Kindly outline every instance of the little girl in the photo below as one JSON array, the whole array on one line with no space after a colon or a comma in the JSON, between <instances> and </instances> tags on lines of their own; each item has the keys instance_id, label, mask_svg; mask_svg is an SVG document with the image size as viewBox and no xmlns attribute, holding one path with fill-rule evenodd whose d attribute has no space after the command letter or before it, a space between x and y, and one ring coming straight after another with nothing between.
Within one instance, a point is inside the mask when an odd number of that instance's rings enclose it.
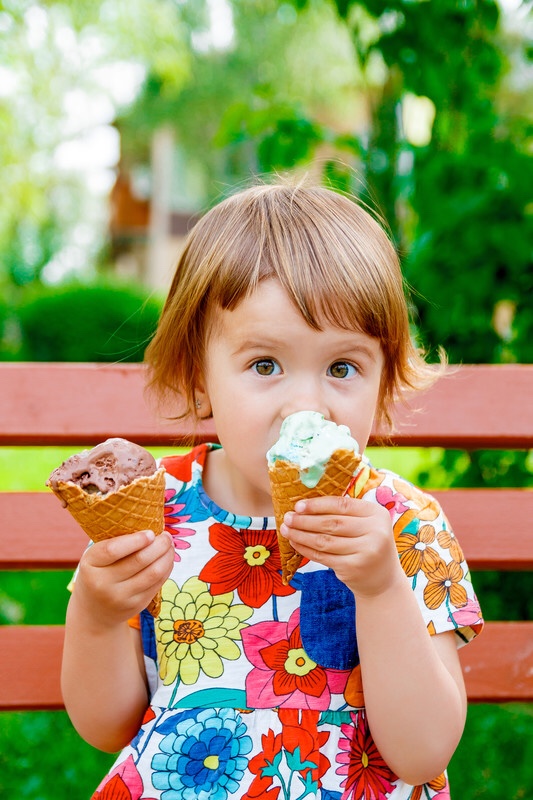
<instances>
[{"instance_id":1,"label":"little girl","mask_svg":"<svg viewBox=\"0 0 533 800\"><path fill-rule=\"evenodd\" d=\"M414 800L450 797L445 769L463 731L466 703L457 649L481 629L479 609L462 551L437 501L397 475L374 467L364 458L350 496L307 499L286 515L281 532L303 556L303 564L288 587L282 583L265 454L278 437L282 421L294 411L311 410L348 427L363 452L374 424L390 422L391 403L407 390L429 385L435 375L411 343L402 279L395 252L382 228L357 203L323 188L258 186L230 197L205 215L189 235L155 336L147 352L152 388L174 404L174 415L198 420L213 415L220 444L197 445L189 454L162 459L167 472L166 532L157 538L149 530L93 544L82 557L68 611L62 682L66 707L81 736L98 748L121 754L93 797L177 800L300 800L305 797L327 800ZM162 583L163 604L157 620L143 610Z\"/></svg>"}]
</instances>

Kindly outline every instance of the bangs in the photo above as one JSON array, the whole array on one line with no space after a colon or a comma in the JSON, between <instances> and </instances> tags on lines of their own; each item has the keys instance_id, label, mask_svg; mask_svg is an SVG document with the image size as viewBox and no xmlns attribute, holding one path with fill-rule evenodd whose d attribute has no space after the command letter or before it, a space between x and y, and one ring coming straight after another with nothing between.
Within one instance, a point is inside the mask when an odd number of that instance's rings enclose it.
<instances>
[{"instance_id":1,"label":"bangs","mask_svg":"<svg viewBox=\"0 0 533 800\"><path fill-rule=\"evenodd\" d=\"M396 338L405 323L405 301L400 270L395 251L381 227L353 201L319 188L301 193L288 187L277 187L278 191L261 191L266 187L258 187L252 194L250 206L246 215L241 215L240 225L227 226L226 235L220 238L210 258L213 267L209 306L232 310L243 299L252 293L261 281L273 278L278 280L307 323L319 331L326 322L345 329L360 331L380 340ZM221 205L231 204L232 197Z\"/></svg>"}]
</instances>

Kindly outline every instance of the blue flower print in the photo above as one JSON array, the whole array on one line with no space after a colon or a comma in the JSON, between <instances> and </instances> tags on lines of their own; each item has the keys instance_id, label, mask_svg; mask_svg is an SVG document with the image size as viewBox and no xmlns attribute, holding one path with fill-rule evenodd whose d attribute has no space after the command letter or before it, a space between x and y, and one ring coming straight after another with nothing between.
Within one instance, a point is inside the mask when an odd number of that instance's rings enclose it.
<instances>
[{"instance_id":1,"label":"blue flower print","mask_svg":"<svg viewBox=\"0 0 533 800\"><path fill-rule=\"evenodd\" d=\"M246 755L252 750L252 740L246 733L247 729L239 713L233 709L201 709L172 715L156 728L166 734L159 745L160 753L155 754L152 761L154 787L162 792L161 800L223 800L237 791L248 762Z\"/></svg>"}]
</instances>

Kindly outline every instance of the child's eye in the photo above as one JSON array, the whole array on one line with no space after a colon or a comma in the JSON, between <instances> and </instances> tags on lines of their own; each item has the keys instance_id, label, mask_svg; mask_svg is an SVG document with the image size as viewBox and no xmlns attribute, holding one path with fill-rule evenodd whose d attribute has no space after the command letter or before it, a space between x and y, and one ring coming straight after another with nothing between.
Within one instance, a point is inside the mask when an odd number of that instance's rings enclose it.
<instances>
[{"instance_id":1,"label":"child's eye","mask_svg":"<svg viewBox=\"0 0 533 800\"><path fill-rule=\"evenodd\" d=\"M262 359L257 361L252 364L252 368L258 375L265 376L270 376L280 374L281 369L277 362L272 359Z\"/></svg>"},{"instance_id":2,"label":"child's eye","mask_svg":"<svg viewBox=\"0 0 533 800\"><path fill-rule=\"evenodd\" d=\"M343 361L337 361L330 366L328 370L328 375L334 378L341 379L352 377L354 377L357 373L355 366L347 362Z\"/></svg>"}]
</instances>

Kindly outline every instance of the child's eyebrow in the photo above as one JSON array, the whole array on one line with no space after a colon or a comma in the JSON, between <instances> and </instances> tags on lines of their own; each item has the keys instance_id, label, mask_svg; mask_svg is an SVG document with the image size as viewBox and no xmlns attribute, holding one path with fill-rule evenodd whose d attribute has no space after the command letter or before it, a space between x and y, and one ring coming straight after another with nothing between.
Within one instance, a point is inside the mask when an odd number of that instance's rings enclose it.
<instances>
[{"instance_id":1,"label":"child's eyebrow","mask_svg":"<svg viewBox=\"0 0 533 800\"><path fill-rule=\"evenodd\" d=\"M332 358L338 358L361 357L375 362L377 356L376 349L369 345L363 340L360 339L361 334L354 333L331 344L331 352ZM244 340L237 343L233 351L235 355L240 355L252 351L259 351L266 353L269 351L275 351L287 343L283 337L257 335L257 337L251 336Z\"/></svg>"},{"instance_id":2,"label":"child's eyebrow","mask_svg":"<svg viewBox=\"0 0 533 800\"><path fill-rule=\"evenodd\" d=\"M282 343L281 339L268 338L263 336L259 336L256 338L250 338L243 341L238 344L233 351L235 355L238 355L251 350L258 350L265 351L278 348Z\"/></svg>"}]
</instances>

